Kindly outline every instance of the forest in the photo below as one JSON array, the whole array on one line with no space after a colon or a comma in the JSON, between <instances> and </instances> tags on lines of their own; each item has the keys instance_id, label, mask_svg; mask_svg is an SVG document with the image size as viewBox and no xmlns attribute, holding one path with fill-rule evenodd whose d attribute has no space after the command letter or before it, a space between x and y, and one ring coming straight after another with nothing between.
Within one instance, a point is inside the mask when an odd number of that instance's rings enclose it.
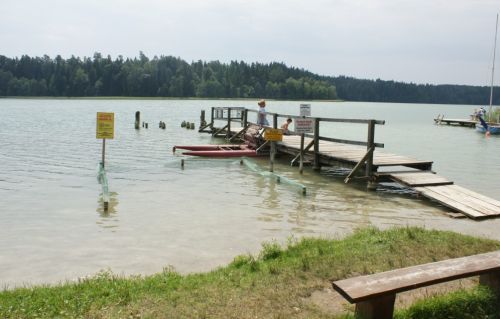
<instances>
[{"instance_id":1,"label":"forest","mask_svg":"<svg viewBox=\"0 0 500 319\"><path fill-rule=\"evenodd\" d=\"M241 61L233 61L229 63L196 61L189 63L178 57L164 56L150 58L140 52L139 57L127 58L120 56L114 59L96 52L92 57L73 57L65 59L59 55L54 58L48 56L38 57L23 56L12 58L0 55L0 96L96 97L102 96L143 97L258 98L301 100L335 100L383 102L458 104L472 104L477 105L489 103L489 87L483 86L417 84L391 81L360 79L344 76L327 76L314 74L306 70L288 66L283 63L248 63ZM493 104L500 105L500 95L496 94Z\"/></svg>"},{"instance_id":2,"label":"forest","mask_svg":"<svg viewBox=\"0 0 500 319\"><path fill-rule=\"evenodd\" d=\"M93 58L82 58L72 57L66 60L59 56L53 59L47 56L33 58L24 55L20 58L11 59L0 55L0 96L58 96L74 97L97 96L156 97L242 98L303 99L337 99L335 86L331 83L303 70L288 67L282 63L261 64L257 63L250 64L234 61L228 64L223 64L217 61L207 62L200 61L189 63L177 57L163 56L150 59L141 52L138 58L126 59L120 56L114 60L110 56L104 57L99 53L95 53Z\"/></svg>"}]
</instances>

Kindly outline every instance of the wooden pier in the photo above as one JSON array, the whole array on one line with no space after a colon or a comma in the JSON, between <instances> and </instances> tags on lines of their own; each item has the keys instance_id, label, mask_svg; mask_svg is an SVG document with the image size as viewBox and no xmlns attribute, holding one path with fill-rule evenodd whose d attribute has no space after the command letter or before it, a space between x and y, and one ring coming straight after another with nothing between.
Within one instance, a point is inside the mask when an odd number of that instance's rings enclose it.
<instances>
[{"instance_id":1,"label":"wooden pier","mask_svg":"<svg viewBox=\"0 0 500 319\"><path fill-rule=\"evenodd\" d=\"M438 115L434 120L435 124L441 125L446 124L446 125L459 126L464 126L468 127L475 128L475 125L480 122L479 121L475 119L459 119L445 118L444 115Z\"/></svg>"},{"instance_id":2,"label":"wooden pier","mask_svg":"<svg viewBox=\"0 0 500 319\"><path fill-rule=\"evenodd\" d=\"M500 216L500 201L485 196L459 186L432 171L432 161L383 152L384 144L375 142L375 125L385 125L384 121L374 120L317 118L311 118L314 122L314 134L306 134L302 144L300 135L284 135L282 141L276 143L276 153L292 155L291 165L295 164L301 152L305 161L312 164L314 170L318 170L322 167L342 166L351 168L351 172L345 179L346 184L354 178L367 180L369 189L374 189L377 182L392 181L413 189L420 194L470 218L476 219L496 217ZM255 123L248 121L248 114L258 111L242 108L212 108L211 120L201 127L199 131L210 133L214 136L222 136L232 142L242 137L247 127ZM367 141L344 140L320 135L320 125L323 122L349 123L367 125ZM278 118L305 118L300 116L272 113L266 113L273 118L271 128L278 128ZM387 168L394 167L394 171L378 172L381 167ZM215 121L223 121L225 125L216 128Z\"/></svg>"}]
</instances>

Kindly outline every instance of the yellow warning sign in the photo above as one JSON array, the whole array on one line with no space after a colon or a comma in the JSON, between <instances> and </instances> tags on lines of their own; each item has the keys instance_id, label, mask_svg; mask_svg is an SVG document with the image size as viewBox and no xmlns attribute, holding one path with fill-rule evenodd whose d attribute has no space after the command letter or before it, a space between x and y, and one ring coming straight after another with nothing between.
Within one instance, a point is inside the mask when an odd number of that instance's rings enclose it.
<instances>
[{"instance_id":1,"label":"yellow warning sign","mask_svg":"<svg viewBox=\"0 0 500 319\"><path fill-rule=\"evenodd\" d=\"M96 139L113 139L114 137L114 113L111 113L97 112Z\"/></svg>"},{"instance_id":2,"label":"yellow warning sign","mask_svg":"<svg viewBox=\"0 0 500 319\"><path fill-rule=\"evenodd\" d=\"M267 141L282 141L283 137L283 131L280 129L276 129L266 128L264 134L264 139Z\"/></svg>"}]
</instances>

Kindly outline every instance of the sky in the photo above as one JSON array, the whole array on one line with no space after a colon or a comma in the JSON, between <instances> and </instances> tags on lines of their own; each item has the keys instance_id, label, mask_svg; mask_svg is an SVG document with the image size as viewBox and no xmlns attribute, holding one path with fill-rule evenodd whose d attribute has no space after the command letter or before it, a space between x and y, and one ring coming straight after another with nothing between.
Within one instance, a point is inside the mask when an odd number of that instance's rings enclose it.
<instances>
[{"instance_id":1,"label":"sky","mask_svg":"<svg viewBox=\"0 0 500 319\"><path fill-rule=\"evenodd\" d=\"M344 75L358 78L390 80L417 83L441 84L490 85L494 43L496 14L500 12L500 0L244 0L0 0L0 54L9 57L32 56L92 57L96 51L107 57L138 57L141 50L148 57L173 55L189 62L218 60L226 63L234 60L261 63L282 62L289 66L305 69L321 75L334 76ZM500 85L500 63L497 63L495 85Z\"/></svg>"}]
</instances>

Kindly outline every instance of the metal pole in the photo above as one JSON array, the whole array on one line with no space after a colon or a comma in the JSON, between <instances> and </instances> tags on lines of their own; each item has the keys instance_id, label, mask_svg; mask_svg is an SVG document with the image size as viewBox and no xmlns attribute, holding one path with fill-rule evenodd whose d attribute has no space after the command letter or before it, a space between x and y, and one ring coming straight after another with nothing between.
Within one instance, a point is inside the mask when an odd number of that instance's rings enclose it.
<instances>
[{"instance_id":1,"label":"metal pole","mask_svg":"<svg viewBox=\"0 0 500 319\"><path fill-rule=\"evenodd\" d=\"M498 22L499 16L497 13L496 22L495 36L494 45L494 50L493 57L492 70L491 81L490 96L490 100L488 116L488 121L491 121L492 112L493 94L494 75L495 65L496 45L497 40Z\"/></svg>"},{"instance_id":2,"label":"metal pole","mask_svg":"<svg viewBox=\"0 0 500 319\"><path fill-rule=\"evenodd\" d=\"M104 169L105 163L105 139L103 139L102 148L102 166Z\"/></svg>"}]
</instances>

